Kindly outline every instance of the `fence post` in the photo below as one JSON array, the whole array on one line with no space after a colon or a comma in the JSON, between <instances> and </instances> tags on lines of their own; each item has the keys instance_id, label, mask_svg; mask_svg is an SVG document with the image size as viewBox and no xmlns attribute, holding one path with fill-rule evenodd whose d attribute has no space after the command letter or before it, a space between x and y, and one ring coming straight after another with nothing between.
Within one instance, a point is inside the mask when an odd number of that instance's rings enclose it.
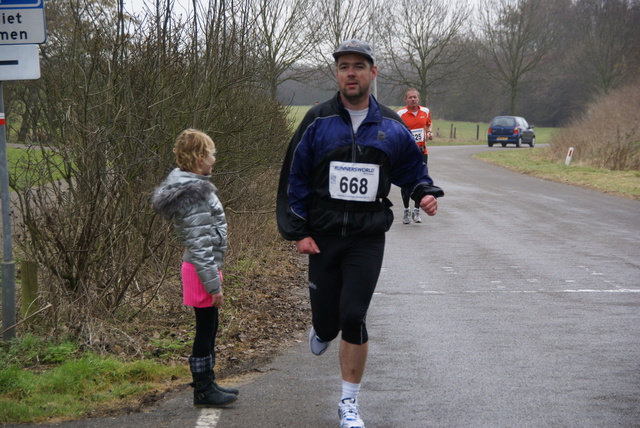
<instances>
[{"instance_id":1,"label":"fence post","mask_svg":"<svg viewBox=\"0 0 640 428\"><path fill-rule=\"evenodd\" d=\"M38 296L37 269L37 263L30 261L23 260L20 262L21 274L21 310L23 318L27 318L35 312L38 308L37 300Z\"/></svg>"}]
</instances>

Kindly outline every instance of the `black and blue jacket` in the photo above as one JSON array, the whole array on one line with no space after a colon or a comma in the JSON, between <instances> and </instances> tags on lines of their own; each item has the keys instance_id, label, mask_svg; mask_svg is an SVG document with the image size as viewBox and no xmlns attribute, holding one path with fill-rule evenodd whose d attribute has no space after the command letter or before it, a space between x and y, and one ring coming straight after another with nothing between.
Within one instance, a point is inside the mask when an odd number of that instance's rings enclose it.
<instances>
[{"instance_id":1,"label":"black and blue jacket","mask_svg":"<svg viewBox=\"0 0 640 428\"><path fill-rule=\"evenodd\" d=\"M358 236L384 233L390 229L393 219L390 202L387 198L392 184L412 190L411 198L419 202L425 195L443 196L444 192L438 186L434 186L420 152L411 133L394 111L379 103L371 96L367 115L354 135L349 112L344 108L338 92L332 99L311 108L302 121L291 140L282 168L279 183L276 214L280 233L286 240L297 240L316 235L345 236ZM329 169L331 161L378 165L379 181L374 201L364 202L331 198L330 188Z\"/></svg>"}]
</instances>

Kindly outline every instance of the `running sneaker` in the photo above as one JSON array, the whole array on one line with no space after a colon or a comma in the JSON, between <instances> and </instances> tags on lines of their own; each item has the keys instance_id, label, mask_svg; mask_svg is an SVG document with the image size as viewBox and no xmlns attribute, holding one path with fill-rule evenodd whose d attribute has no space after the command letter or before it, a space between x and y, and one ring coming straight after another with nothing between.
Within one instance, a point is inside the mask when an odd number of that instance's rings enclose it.
<instances>
[{"instance_id":1,"label":"running sneaker","mask_svg":"<svg viewBox=\"0 0 640 428\"><path fill-rule=\"evenodd\" d=\"M330 346L331 342L324 342L316 335L315 330L312 325L309 335L309 343L311 352L315 355L322 355Z\"/></svg>"},{"instance_id":2,"label":"running sneaker","mask_svg":"<svg viewBox=\"0 0 640 428\"><path fill-rule=\"evenodd\" d=\"M414 208L413 213L413 221L416 223L421 223L420 211L419 208Z\"/></svg>"},{"instance_id":3,"label":"running sneaker","mask_svg":"<svg viewBox=\"0 0 640 428\"><path fill-rule=\"evenodd\" d=\"M410 213L409 208L406 208L404 209L403 224L409 224L410 222Z\"/></svg>"},{"instance_id":4,"label":"running sneaker","mask_svg":"<svg viewBox=\"0 0 640 428\"><path fill-rule=\"evenodd\" d=\"M356 400L352 398L345 398L340 401L339 406L339 415L341 422L340 428L365 428L364 422L359 415L359 409Z\"/></svg>"}]
</instances>

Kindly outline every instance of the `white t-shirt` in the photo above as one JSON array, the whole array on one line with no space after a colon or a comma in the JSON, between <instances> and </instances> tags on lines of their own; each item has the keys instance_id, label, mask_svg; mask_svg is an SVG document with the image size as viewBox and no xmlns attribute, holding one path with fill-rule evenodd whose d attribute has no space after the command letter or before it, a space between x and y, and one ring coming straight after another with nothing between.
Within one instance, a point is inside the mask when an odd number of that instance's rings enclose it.
<instances>
[{"instance_id":1,"label":"white t-shirt","mask_svg":"<svg viewBox=\"0 0 640 428\"><path fill-rule=\"evenodd\" d=\"M353 132L356 133L358 128L365 118L367 116L369 108L367 108L363 110L351 110L347 109L350 115L352 124Z\"/></svg>"}]
</instances>

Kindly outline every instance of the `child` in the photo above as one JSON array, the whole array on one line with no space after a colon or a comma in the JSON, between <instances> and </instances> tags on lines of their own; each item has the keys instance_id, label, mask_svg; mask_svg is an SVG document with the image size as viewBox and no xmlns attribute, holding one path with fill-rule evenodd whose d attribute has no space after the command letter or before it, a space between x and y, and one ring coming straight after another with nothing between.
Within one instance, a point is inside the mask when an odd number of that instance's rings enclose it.
<instances>
[{"instance_id":1,"label":"child","mask_svg":"<svg viewBox=\"0 0 640 428\"><path fill-rule=\"evenodd\" d=\"M222 205L216 194L217 189L210 181L212 168L215 162L215 145L211 138L204 133L193 129L186 129L177 136L174 151L178 165L154 191L152 203L156 212L173 221L175 234L185 249L182 266L183 301L185 305L194 307L196 322L196 330L192 354L189 358L190 367L193 377L194 407L223 407L236 401L239 390L232 388L221 388L215 381L214 367L215 363L215 339L218 327L218 309L223 301L221 269L227 246L227 223Z\"/></svg>"}]
</instances>

